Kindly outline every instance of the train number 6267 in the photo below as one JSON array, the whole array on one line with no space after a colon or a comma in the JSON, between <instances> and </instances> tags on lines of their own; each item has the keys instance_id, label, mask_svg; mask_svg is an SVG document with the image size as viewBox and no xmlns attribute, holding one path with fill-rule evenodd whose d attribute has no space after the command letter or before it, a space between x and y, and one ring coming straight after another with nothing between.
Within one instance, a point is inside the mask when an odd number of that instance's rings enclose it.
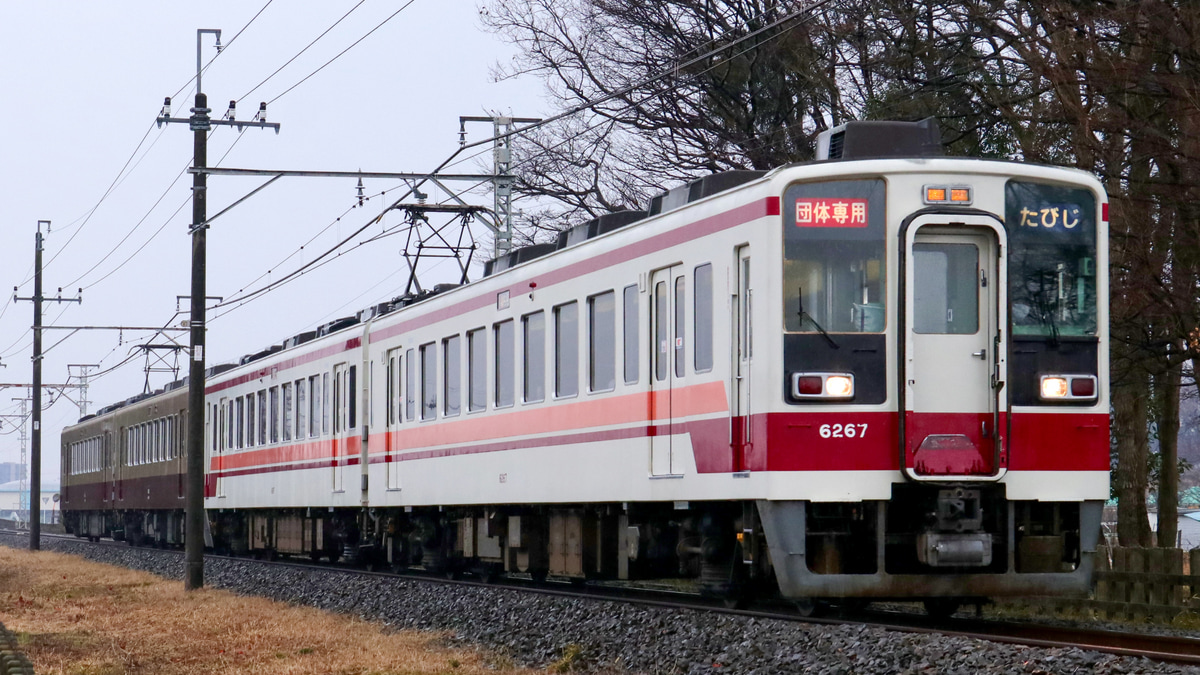
<instances>
[{"instance_id":1,"label":"train number 6267","mask_svg":"<svg viewBox=\"0 0 1200 675\"><path fill-rule=\"evenodd\" d=\"M867 431L868 424L864 423L856 424L822 424L819 428L819 434L821 438L849 438L864 437Z\"/></svg>"}]
</instances>

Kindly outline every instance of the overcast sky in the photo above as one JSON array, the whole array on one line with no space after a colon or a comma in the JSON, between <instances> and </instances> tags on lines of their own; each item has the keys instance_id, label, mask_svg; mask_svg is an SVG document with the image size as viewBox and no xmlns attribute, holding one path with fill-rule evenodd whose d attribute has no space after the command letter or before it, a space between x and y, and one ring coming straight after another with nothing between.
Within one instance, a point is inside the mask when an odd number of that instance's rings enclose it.
<instances>
[{"instance_id":1,"label":"overcast sky","mask_svg":"<svg viewBox=\"0 0 1200 675\"><path fill-rule=\"evenodd\" d=\"M203 73L202 83L215 117L237 98L239 118L248 118L267 100L269 120L282 123L282 131L216 129L209 139L209 165L246 168L420 172L432 170L458 148L459 115L507 114L532 117L547 115L539 81L493 82L491 67L512 57L513 49L479 27L476 3L416 0L397 14L408 0L321 1L213 0L197 3L122 1L0 3L0 93L0 198L0 290L19 286L22 298L32 295L33 246L38 219L52 221L45 242L45 295L71 297L82 287L82 304L46 303L44 324L66 326L177 326L187 313L176 315L176 296L189 294L191 244L189 238L192 135L185 125L154 125L165 96L174 96L173 116L186 117L194 97L197 28L220 28L225 49ZM208 235L208 294L227 298L281 278L369 221L401 194L398 181L368 180L366 206L355 209L355 179L284 178L213 223ZM393 236L348 251L342 257L227 314L225 308L209 314L207 365L229 361L404 291L403 237ZM108 372L151 339L146 332L46 331L43 382L60 383L68 379L68 364L100 364ZM31 382L32 302L13 303L9 294L0 314L0 382ZM146 381L142 356L91 381L90 411L141 392ZM43 482L58 483L59 432L79 417L75 403L62 398L43 414ZM211 177L207 212L212 216L262 183L263 178ZM12 417L0 418L0 461L17 461L20 446ZM0 414L15 415L27 389L0 390ZM491 165L489 151L450 170L474 174ZM449 261L423 275L428 283L453 279ZM490 137L490 125L469 126L469 142ZM362 237L400 224L394 211ZM212 36L204 36L202 54L206 64L215 54ZM170 373L150 373L152 389L173 379ZM490 206L490 195L482 192L467 199ZM317 73L312 73L361 38L358 44Z\"/></svg>"}]
</instances>

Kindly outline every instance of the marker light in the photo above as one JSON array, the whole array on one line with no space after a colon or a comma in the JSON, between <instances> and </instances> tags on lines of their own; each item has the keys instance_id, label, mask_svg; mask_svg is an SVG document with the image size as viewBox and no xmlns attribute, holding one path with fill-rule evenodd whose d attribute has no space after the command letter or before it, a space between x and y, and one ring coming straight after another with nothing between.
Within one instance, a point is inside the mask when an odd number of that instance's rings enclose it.
<instances>
[{"instance_id":1,"label":"marker light","mask_svg":"<svg viewBox=\"0 0 1200 675\"><path fill-rule=\"evenodd\" d=\"M1095 375L1075 374L1055 374L1040 376L1040 399L1047 401L1088 401L1097 399L1097 379Z\"/></svg>"},{"instance_id":2,"label":"marker light","mask_svg":"<svg viewBox=\"0 0 1200 675\"><path fill-rule=\"evenodd\" d=\"M822 376L817 375L815 376L801 376L797 379L796 390L799 395L808 396L818 396L822 394L823 388Z\"/></svg>"},{"instance_id":3,"label":"marker light","mask_svg":"<svg viewBox=\"0 0 1200 675\"><path fill-rule=\"evenodd\" d=\"M923 200L925 204L943 204L970 205L972 201L972 187L966 186L925 185L923 189Z\"/></svg>"},{"instance_id":4,"label":"marker light","mask_svg":"<svg viewBox=\"0 0 1200 675\"><path fill-rule=\"evenodd\" d=\"M851 373L808 372L792 374L792 397L801 400L848 400L854 398L854 379Z\"/></svg>"}]
</instances>

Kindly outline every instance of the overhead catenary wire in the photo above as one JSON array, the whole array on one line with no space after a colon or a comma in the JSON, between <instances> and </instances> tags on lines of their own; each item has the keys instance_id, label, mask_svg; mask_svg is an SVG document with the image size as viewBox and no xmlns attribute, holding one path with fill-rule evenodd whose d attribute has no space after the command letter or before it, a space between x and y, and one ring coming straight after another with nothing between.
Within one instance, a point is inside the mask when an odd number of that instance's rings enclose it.
<instances>
[{"instance_id":1,"label":"overhead catenary wire","mask_svg":"<svg viewBox=\"0 0 1200 675\"><path fill-rule=\"evenodd\" d=\"M409 0L407 2L360 38L337 54L308 75L268 101L268 105L272 104L320 72L325 68L355 47L368 37L381 28L406 9L413 4L414 0Z\"/></svg>"},{"instance_id":2,"label":"overhead catenary wire","mask_svg":"<svg viewBox=\"0 0 1200 675\"><path fill-rule=\"evenodd\" d=\"M707 52L663 70L640 81L573 107L561 113L499 135L461 146L430 173L434 175L452 163L458 155L468 149L494 143L498 140L529 131L583 112L609 101L646 87L699 63L715 55L772 29L799 18L832 1L830 0L817 0L809 5ZM214 309L232 305L242 306L252 299L260 296L300 276L323 260L377 222L382 217L381 213L311 261L281 278L244 295L230 298L209 308ZM635 103L627 104L626 109L651 97L661 95L663 91L652 91ZM711 66L690 75L686 80L693 79L715 67ZM411 193L411 189L384 212L388 211ZM545 149L539 155L561 145L564 141ZM533 159L527 158L515 166L519 166ZM745 53L755 47L751 47L738 53ZM783 30L772 38L782 35ZM213 318L226 315L228 311Z\"/></svg>"},{"instance_id":3,"label":"overhead catenary wire","mask_svg":"<svg viewBox=\"0 0 1200 675\"><path fill-rule=\"evenodd\" d=\"M240 103L264 85L297 59L324 37L343 21L364 4L366 0L361 0L331 25L293 56L280 66L273 72L236 100Z\"/></svg>"}]
</instances>

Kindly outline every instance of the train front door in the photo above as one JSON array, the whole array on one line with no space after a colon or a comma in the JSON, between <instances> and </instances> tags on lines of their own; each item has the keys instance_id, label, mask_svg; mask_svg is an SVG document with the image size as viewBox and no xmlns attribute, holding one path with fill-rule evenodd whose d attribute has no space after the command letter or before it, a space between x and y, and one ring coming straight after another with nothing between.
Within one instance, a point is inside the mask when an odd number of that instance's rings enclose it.
<instances>
[{"instance_id":1,"label":"train front door","mask_svg":"<svg viewBox=\"0 0 1200 675\"><path fill-rule=\"evenodd\" d=\"M682 378L684 311L682 265L655 271L651 276L650 286L651 390L650 408L651 426L651 475L656 476L673 476L681 474L682 457L677 457L672 445L673 419L673 390L677 376Z\"/></svg>"},{"instance_id":2,"label":"train front door","mask_svg":"<svg viewBox=\"0 0 1200 675\"><path fill-rule=\"evenodd\" d=\"M956 216L952 219L926 216L910 223L906 231L902 362L904 407L903 430L903 467L914 480L995 479L1003 474L1007 412L1002 391L1006 377L1005 303L1006 297L1005 232L999 222L987 216Z\"/></svg>"},{"instance_id":3,"label":"train front door","mask_svg":"<svg viewBox=\"0 0 1200 675\"><path fill-rule=\"evenodd\" d=\"M732 392L731 430L732 472L743 472L747 465L746 459L752 448L752 440L749 422L751 410L750 403L751 382L750 377L752 327L751 320L752 293L750 286L750 246L739 247L737 254L736 286L732 296L731 321L733 330L731 338L732 350Z\"/></svg>"}]
</instances>

